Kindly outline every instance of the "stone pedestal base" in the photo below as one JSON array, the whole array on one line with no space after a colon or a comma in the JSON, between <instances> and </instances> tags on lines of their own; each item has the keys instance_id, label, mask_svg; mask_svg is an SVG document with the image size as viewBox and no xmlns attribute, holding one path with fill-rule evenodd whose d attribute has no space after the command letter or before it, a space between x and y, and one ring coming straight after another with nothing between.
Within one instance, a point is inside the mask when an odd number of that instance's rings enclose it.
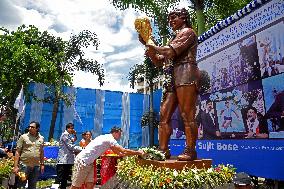
<instances>
[{"instance_id":1,"label":"stone pedestal base","mask_svg":"<svg viewBox=\"0 0 284 189\"><path fill-rule=\"evenodd\" d=\"M195 168L200 169L205 168L207 169L211 167L212 165L212 159L200 159L192 161L180 161L172 159L167 160L165 161L147 160L141 159L137 159L137 164L141 165L142 166L148 166L152 165L155 167L164 167L172 169L181 170L185 167L190 168Z\"/></svg>"}]
</instances>

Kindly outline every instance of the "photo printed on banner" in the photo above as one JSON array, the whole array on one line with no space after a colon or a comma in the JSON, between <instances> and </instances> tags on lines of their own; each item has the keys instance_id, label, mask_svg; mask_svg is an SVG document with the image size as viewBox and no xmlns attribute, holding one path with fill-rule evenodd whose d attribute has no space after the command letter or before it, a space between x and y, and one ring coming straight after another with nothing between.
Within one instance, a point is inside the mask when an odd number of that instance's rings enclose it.
<instances>
[{"instance_id":1,"label":"photo printed on banner","mask_svg":"<svg viewBox=\"0 0 284 189\"><path fill-rule=\"evenodd\" d=\"M284 24L282 20L281 22L266 29L256 34L257 47L258 51L261 74L261 76L264 78L279 74L284 72L284 39Z\"/></svg>"},{"instance_id":2,"label":"photo printed on banner","mask_svg":"<svg viewBox=\"0 0 284 189\"><path fill-rule=\"evenodd\" d=\"M264 118L265 113L262 86L260 81L250 81L249 83L225 90L220 91L203 97L198 107L198 111L196 119L199 126L199 130L201 130L199 138L206 139L210 139L229 138L268 138L268 126L266 121ZM198 122L200 115L203 120L208 120L203 122ZM211 132L210 136L206 134L207 131ZM212 113L208 116L204 115L209 112ZM209 124L211 124L208 130Z\"/></svg>"},{"instance_id":3,"label":"photo printed on banner","mask_svg":"<svg viewBox=\"0 0 284 189\"><path fill-rule=\"evenodd\" d=\"M278 75L267 78L262 80L266 112L265 117L268 121L268 123L270 134L270 138L284 138L284 73Z\"/></svg>"},{"instance_id":4,"label":"photo printed on banner","mask_svg":"<svg viewBox=\"0 0 284 189\"><path fill-rule=\"evenodd\" d=\"M253 35L241 40L233 45L203 60L198 64L200 69L207 71L210 77L210 83L211 87L205 92L213 92L243 84L251 80L255 80L260 79L260 70L256 40L255 36Z\"/></svg>"}]
</instances>

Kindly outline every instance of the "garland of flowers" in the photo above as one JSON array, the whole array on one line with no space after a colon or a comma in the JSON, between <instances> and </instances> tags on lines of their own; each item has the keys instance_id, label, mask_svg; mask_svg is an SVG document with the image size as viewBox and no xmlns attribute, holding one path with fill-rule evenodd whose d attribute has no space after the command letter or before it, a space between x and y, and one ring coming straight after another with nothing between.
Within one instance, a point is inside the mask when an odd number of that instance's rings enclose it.
<instances>
[{"instance_id":1,"label":"garland of flowers","mask_svg":"<svg viewBox=\"0 0 284 189\"><path fill-rule=\"evenodd\" d=\"M165 159L165 154L162 152L154 148L144 147L146 148L141 148L141 150L142 150L147 154L141 158L145 159L154 160L160 161L164 161L166 158Z\"/></svg>"},{"instance_id":2,"label":"garland of flowers","mask_svg":"<svg viewBox=\"0 0 284 189\"><path fill-rule=\"evenodd\" d=\"M208 169L200 169L192 168L194 169L184 168L183 170L179 171L172 169L161 167L163 168L155 168L151 165L152 166L140 166L136 161L134 157L127 157L119 162L117 171L118 179L122 182L128 182L132 186L136 188L147 189L159 189L165 188L169 189L188 188L193 188L197 189L205 187L206 188L214 188L231 182L235 173L235 169L230 165L219 165L216 167L212 167Z\"/></svg>"}]
</instances>

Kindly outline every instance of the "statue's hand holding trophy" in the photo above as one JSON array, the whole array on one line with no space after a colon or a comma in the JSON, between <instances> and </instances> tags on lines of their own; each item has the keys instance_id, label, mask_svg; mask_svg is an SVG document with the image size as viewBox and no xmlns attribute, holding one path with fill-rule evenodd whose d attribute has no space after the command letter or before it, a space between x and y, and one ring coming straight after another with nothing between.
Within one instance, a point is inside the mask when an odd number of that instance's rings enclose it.
<instances>
[{"instance_id":1,"label":"statue's hand holding trophy","mask_svg":"<svg viewBox=\"0 0 284 189\"><path fill-rule=\"evenodd\" d=\"M144 45L155 45L155 44L151 38L152 30L151 26L150 21L147 17L140 17L142 18L137 18L134 23L135 27L135 28L139 34L146 44Z\"/></svg>"}]
</instances>

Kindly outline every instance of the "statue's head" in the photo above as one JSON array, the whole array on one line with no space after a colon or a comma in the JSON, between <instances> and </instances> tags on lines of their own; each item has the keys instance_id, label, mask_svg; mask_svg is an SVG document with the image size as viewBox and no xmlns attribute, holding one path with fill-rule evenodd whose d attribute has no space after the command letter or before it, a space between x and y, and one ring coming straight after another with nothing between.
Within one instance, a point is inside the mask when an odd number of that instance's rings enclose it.
<instances>
[{"instance_id":1,"label":"statue's head","mask_svg":"<svg viewBox=\"0 0 284 189\"><path fill-rule=\"evenodd\" d=\"M188 11L184 8L180 8L182 9L175 9L169 13L168 18L168 22L170 19L170 17L174 16L178 16L180 18L184 20L185 24L189 27L191 27L190 18Z\"/></svg>"}]
</instances>

